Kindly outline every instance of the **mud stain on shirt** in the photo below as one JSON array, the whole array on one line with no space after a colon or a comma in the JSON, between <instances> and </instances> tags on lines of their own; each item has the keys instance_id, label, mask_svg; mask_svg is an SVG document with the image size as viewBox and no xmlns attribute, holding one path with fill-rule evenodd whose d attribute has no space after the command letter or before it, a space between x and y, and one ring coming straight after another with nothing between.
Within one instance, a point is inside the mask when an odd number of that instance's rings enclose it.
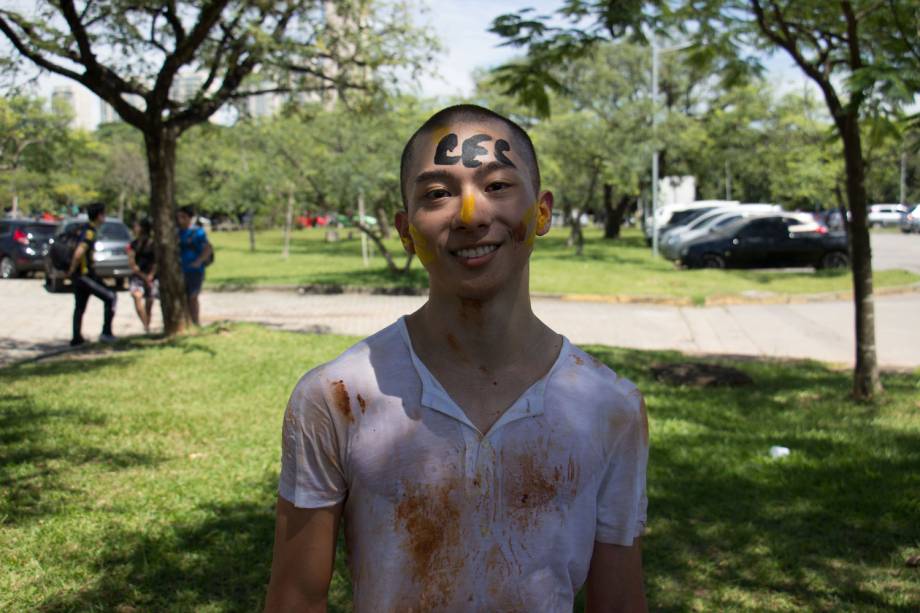
<instances>
[{"instance_id":1,"label":"mud stain on shirt","mask_svg":"<svg viewBox=\"0 0 920 613\"><path fill-rule=\"evenodd\" d=\"M412 580L419 591L414 599L420 611L444 609L452 601L456 578L466 562L460 544L460 512L452 497L456 484L452 481L440 484L424 485L404 482L405 491L395 510L396 527L404 533L403 548L409 559L409 569Z\"/></svg>"},{"instance_id":2,"label":"mud stain on shirt","mask_svg":"<svg viewBox=\"0 0 920 613\"><path fill-rule=\"evenodd\" d=\"M332 383L332 397L334 407L350 422L354 422L354 416L352 413L350 399L346 386L343 380L339 380Z\"/></svg>"},{"instance_id":3,"label":"mud stain on shirt","mask_svg":"<svg viewBox=\"0 0 920 613\"><path fill-rule=\"evenodd\" d=\"M355 395L362 413L363 415L366 411L366 401L360 394Z\"/></svg>"}]
</instances>

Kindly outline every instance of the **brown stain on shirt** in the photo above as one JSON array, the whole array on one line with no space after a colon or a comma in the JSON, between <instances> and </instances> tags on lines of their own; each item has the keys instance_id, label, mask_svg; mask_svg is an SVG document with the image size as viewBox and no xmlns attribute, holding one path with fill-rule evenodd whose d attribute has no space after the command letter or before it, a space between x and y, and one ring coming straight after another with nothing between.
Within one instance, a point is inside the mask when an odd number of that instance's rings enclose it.
<instances>
[{"instance_id":1,"label":"brown stain on shirt","mask_svg":"<svg viewBox=\"0 0 920 613\"><path fill-rule=\"evenodd\" d=\"M332 383L332 396L334 407L350 422L354 422L354 417L351 408L350 398L345 384L343 380L339 380Z\"/></svg>"},{"instance_id":2,"label":"brown stain on shirt","mask_svg":"<svg viewBox=\"0 0 920 613\"><path fill-rule=\"evenodd\" d=\"M575 364L580 366L584 364L584 360L580 357L576 355L577 356L573 356L574 358Z\"/></svg>"},{"instance_id":3,"label":"brown stain on shirt","mask_svg":"<svg viewBox=\"0 0 920 613\"><path fill-rule=\"evenodd\" d=\"M443 610L451 603L457 577L465 564L465 557L461 557L462 549L460 542L460 510L451 496L457 483L449 481L444 483L425 485L404 482L405 492L395 509L396 528L405 533L402 547L409 557L409 569L412 580L420 591L417 597L418 611Z\"/></svg>"},{"instance_id":4,"label":"brown stain on shirt","mask_svg":"<svg viewBox=\"0 0 920 613\"><path fill-rule=\"evenodd\" d=\"M516 528L523 532L534 528L552 509L553 503L559 500L560 495L575 497L577 493L580 468L574 457L570 455L567 465L548 465L541 461L537 453L524 453L513 457L506 473L509 477L508 496L508 509L509 519ZM543 460L549 455L543 452Z\"/></svg>"},{"instance_id":5,"label":"brown stain on shirt","mask_svg":"<svg viewBox=\"0 0 920 613\"><path fill-rule=\"evenodd\" d=\"M358 394L357 393L356 398L360 407L362 414L365 413L366 409L366 403L365 399L360 395L362 394Z\"/></svg>"}]
</instances>

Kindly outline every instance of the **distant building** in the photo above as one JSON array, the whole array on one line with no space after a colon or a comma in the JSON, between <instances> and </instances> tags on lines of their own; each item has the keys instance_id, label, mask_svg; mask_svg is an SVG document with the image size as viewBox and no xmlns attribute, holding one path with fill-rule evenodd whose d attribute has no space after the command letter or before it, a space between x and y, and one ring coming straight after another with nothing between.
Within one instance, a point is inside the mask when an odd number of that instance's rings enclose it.
<instances>
[{"instance_id":1,"label":"distant building","mask_svg":"<svg viewBox=\"0 0 920 613\"><path fill-rule=\"evenodd\" d=\"M51 94L51 102L52 110L65 110L71 114L70 127L88 130L94 129L97 123L97 119L94 109L94 95L87 90L74 84L61 84L54 87Z\"/></svg>"},{"instance_id":2,"label":"distant building","mask_svg":"<svg viewBox=\"0 0 920 613\"><path fill-rule=\"evenodd\" d=\"M659 184L659 191L658 202L659 206L674 204L691 203L696 200L695 176L668 176L660 179Z\"/></svg>"}]
</instances>

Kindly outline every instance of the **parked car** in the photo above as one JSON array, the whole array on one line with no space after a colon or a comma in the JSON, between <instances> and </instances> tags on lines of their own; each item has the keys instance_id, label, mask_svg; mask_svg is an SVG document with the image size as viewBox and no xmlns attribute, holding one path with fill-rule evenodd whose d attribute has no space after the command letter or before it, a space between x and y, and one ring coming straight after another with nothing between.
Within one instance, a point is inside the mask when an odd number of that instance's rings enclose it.
<instances>
[{"instance_id":1,"label":"parked car","mask_svg":"<svg viewBox=\"0 0 920 613\"><path fill-rule=\"evenodd\" d=\"M48 251L51 239L58 224L49 222L37 221L26 219L2 219L0 223L0 278L7 279L42 270L44 258Z\"/></svg>"},{"instance_id":2,"label":"parked car","mask_svg":"<svg viewBox=\"0 0 920 613\"><path fill-rule=\"evenodd\" d=\"M902 220L908 213L908 208L900 204L872 204L869 209L868 218L869 227L882 226L897 226L901 225Z\"/></svg>"},{"instance_id":3,"label":"parked car","mask_svg":"<svg viewBox=\"0 0 920 613\"><path fill-rule=\"evenodd\" d=\"M680 253L680 263L689 268L772 268L812 266L819 269L848 267L850 260L846 234L827 232L826 228L813 222L809 224L801 214L784 214L741 219L720 229L711 235L684 246Z\"/></svg>"},{"instance_id":4,"label":"parked car","mask_svg":"<svg viewBox=\"0 0 920 613\"><path fill-rule=\"evenodd\" d=\"M663 234L659 240L659 247L663 256L670 260L676 260L683 245L704 236L713 231L743 217L749 217L755 215L782 211L778 205L766 204L743 204L735 206L718 207L694 218L689 223L674 228Z\"/></svg>"},{"instance_id":5,"label":"parked car","mask_svg":"<svg viewBox=\"0 0 920 613\"><path fill-rule=\"evenodd\" d=\"M905 233L910 233L915 232L920 233L920 204L917 204L901 220L901 231Z\"/></svg>"},{"instance_id":6,"label":"parked car","mask_svg":"<svg viewBox=\"0 0 920 613\"><path fill-rule=\"evenodd\" d=\"M99 231L95 245L94 262L94 269L98 277L112 280L117 288L122 289L131 273L128 257L128 247L132 237L130 230L122 221L114 218L106 218ZM53 292L60 291L70 284L65 271L56 270L51 261L50 256L46 256L44 261L45 273L45 286L48 291ZM78 219L65 220L60 226L56 236L66 232L75 225L88 223L86 219Z\"/></svg>"}]
</instances>

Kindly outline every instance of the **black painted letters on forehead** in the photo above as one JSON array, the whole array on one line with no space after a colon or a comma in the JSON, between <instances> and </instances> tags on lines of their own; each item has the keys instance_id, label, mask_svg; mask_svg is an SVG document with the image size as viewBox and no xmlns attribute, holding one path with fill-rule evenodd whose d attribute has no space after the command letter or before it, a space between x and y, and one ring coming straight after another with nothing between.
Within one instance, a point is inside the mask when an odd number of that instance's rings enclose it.
<instances>
[{"instance_id":1,"label":"black painted letters on forehead","mask_svg":"<svg viewBox=\"0 0 920 613\"><path fill-rule=\"evenodd\" d=\"M462 144L460 156L449 155L458 145L458 136L454 133L450 133L441 138L437 145L434 158L434 165L454 165L462 160L465 167L474 168L481 166L481 162L476 158L488 154L488 150L481 146L480 143L491 141L492 137L486 134L476 134L464 140ZM502 164L515 168L514 163L504 154L512 149L509 143L502 138L495 141L494 152L495 159Z\"/></svg>"}]
</instances>

